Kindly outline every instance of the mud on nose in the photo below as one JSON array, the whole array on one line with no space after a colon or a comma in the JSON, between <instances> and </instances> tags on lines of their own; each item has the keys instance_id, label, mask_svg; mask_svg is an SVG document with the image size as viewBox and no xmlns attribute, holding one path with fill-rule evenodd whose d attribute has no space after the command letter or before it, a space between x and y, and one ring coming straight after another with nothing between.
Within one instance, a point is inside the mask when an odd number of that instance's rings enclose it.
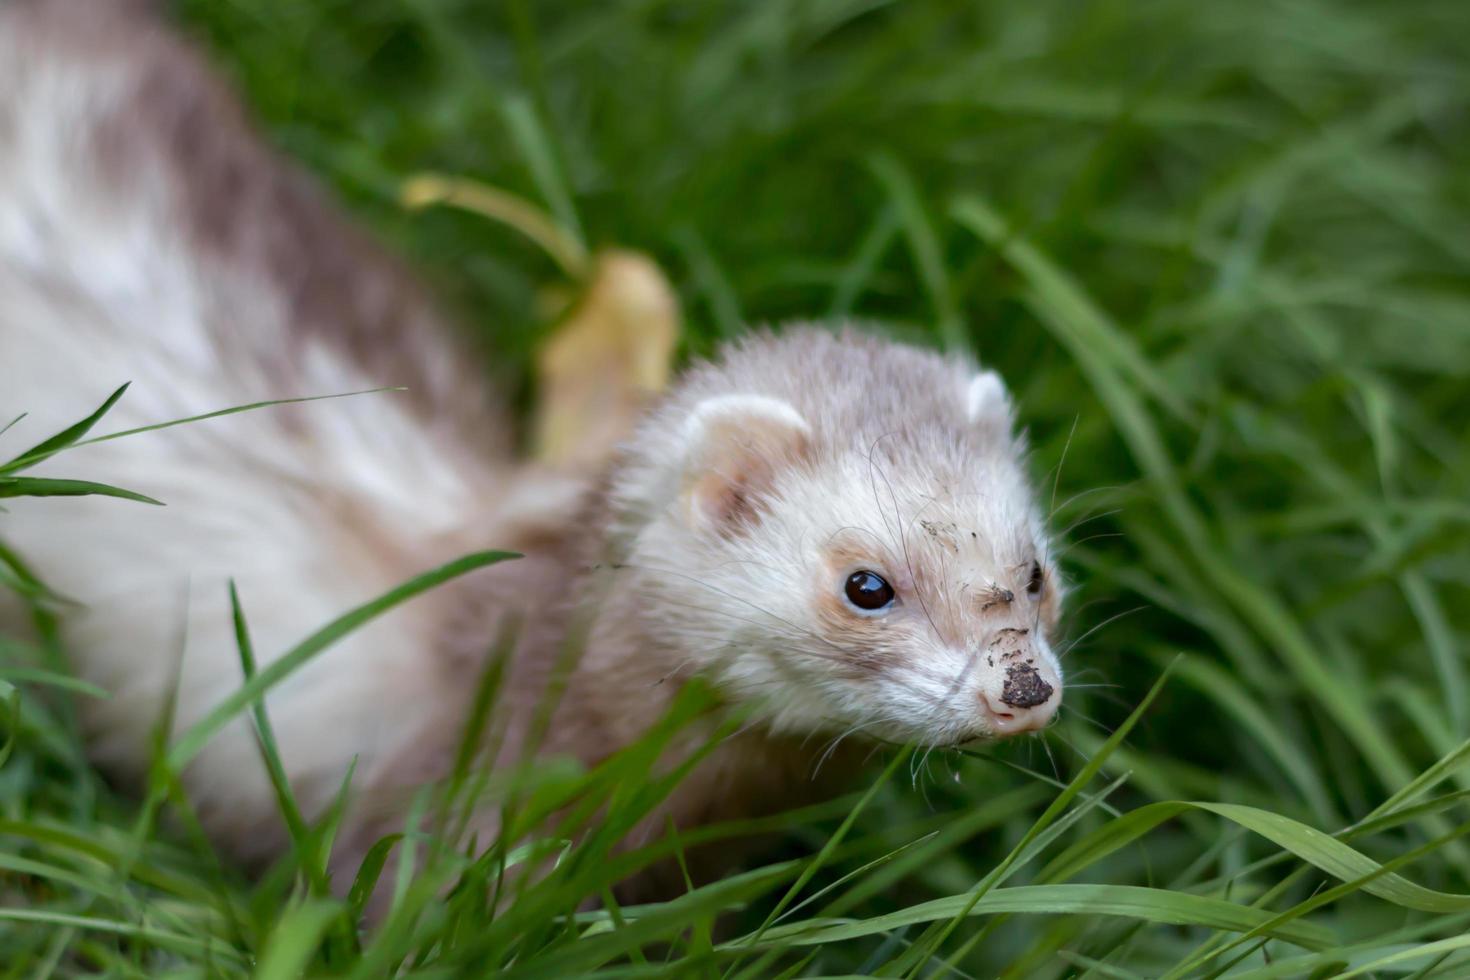
<instances>
[{"instance_id":1,"label":"mud on nose","mask_svg":"<svg viewBox=\"0 0 1470 980\"><path fill-rule=\"evenodd\" d=\"M1009 735L1044 728L1054 716L1060 700L1056 686L1048 682L1031 663L1018 662L1007 665L1001 693L997 694L988 691L981 694L982 707L992 731L999 735Z\"/></svg>"}]
</instances>

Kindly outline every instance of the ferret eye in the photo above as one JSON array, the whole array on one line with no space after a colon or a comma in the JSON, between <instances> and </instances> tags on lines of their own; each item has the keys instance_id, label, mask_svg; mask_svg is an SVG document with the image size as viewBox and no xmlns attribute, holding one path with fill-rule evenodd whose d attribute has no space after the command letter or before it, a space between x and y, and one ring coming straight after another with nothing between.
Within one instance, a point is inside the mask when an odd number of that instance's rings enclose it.
<instances>
[{"instance_id":1,"label":"ferret eye","mask_svg":"<svg viewBox=\"0 0 1470 980\"><path fill-rule=\"evenodd\" d=\"M1033 563L1030 578L1027 585L1027 594L1034 598L1041 596L1043 589L1044 582L1042 569L1039 563Z\"/></svg>"},{"instance_id":2,"label":"ferret eye","mask_svg":"<svg viewBox=\"0 0 1470 980\"><path fill-rule=\"evenodd\" d=\"M874 572L864 570L855 572L848 577L845 584L845 594L848 601L854 606L863 611L872 612L880 610L894 602L896 594L892 586L883 578Z\"/></svg>"}]
</instances>

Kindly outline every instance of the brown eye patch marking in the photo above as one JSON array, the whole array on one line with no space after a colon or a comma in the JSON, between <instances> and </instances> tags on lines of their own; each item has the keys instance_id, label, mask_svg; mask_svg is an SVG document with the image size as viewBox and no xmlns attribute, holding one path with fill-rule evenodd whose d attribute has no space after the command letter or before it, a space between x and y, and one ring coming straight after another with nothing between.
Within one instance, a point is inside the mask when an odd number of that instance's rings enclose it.
<instances>
[{"instance_id":1,"label":"brown eye patch marking","mask_svg":"<svg viewBox=\"0 0 1470 980\"><path fill-rule=\"evenodd\" d=\"M830 620L836 632L830 635L834 642L848 643L843 637L872 624L860 625L856 621L876 619L891 622L892 628L882 633L893 652L887 663L906 654L912 659L915 641L961 647L972 632L967 614L973 614L973 595L963 593L945 546L932 540L915 525L905 542L889 544L880 534L860 528L846 528L825 540L822 552L830 579L812 583L814 599L819 606L833 606L840 617ZM891 583L903 608L888 616L866 617L855 614L842 592L843 582L852 572L865 569L877 572Z\"/></svg>"},{"instance_id":2,"label":"brown eye patch marking","mask_svg":"<svg viewBox=\"0 0 1470 980\"><path fill-rule=\"evenodd\" d=\"M875 546L879 539L875 536L853 527L833 535L822 551L828 568L834 575L846 569L854 570L869 568L895 572L892 562L884 549Z\"/></svg>"},{"instance_id":3,"label":"brown eye patch marking","mask_svg":"<svg viewBox=\"0 0 1470 980\"><path fill-rule=\"evenodd\" d=\"M902 569L878 549L871 535L855 530L833 536L824 547L825 573L812 584L816 632L830 644L831 662L835 669L853 679L868 679L902 661L903 630L893 624L894 616L865 616L856 611L845 594L846 581L857 572L869 571L880 576L902 595L908 586L907 581L894 575Z\"/></svg>"},{"instance_id":4,"label":"brown eye patch marking","mask_svg":"<svg viewBox=\"0 0 1470 980\"><path fill-rule=\"evenodd\" d=\"M818 589L816 600L816 622L818 634L831 644L831 662L838 671L852 678L862 679L885 670L895 661L895 637L888 618L857 615L849 606L837 580L831 584Z\"/></svg>"}]
</instances>

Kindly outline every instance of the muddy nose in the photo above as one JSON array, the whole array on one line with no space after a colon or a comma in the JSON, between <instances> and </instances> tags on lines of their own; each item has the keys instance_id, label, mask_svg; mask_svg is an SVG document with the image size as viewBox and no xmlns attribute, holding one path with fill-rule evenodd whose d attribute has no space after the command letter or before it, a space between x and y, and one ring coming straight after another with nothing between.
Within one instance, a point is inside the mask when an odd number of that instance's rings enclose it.
<instances>
[{"instance_id":1,"label":"muddy nose","mask_svg":"<svg viewBox=\"0 0 1470 980\"><path fill-rule=\"evenodd\" d=\"M990 729L999 735L1010 735L1044 728L1055 715L1060 699L1055 687L1046 681L1034 666L1022 663L1010 665L1007 669L1002 689L999 694L987 692L981 694L981 706L987 716Z\"/></svg>"},{"instance_id":2,"label":"muddy nose","mask_svg":"<svg viewBox=\"0 0 1470 980\"><path fill-rule=\"evenodd\" d=\"M997 735L1006 736L1044 729L1054 716L1059 698L1051 698L1039 704L1026 707L1019 707L1007 704L995 695L982 695L982 706L987 716L988 728Z\"/></svg>"}]
</instances>

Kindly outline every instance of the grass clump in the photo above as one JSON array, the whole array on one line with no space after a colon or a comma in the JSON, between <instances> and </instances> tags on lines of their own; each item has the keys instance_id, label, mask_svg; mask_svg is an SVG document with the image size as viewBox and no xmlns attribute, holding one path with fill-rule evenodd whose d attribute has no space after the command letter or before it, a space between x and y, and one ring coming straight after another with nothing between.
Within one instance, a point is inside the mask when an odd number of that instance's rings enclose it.
<instances>
[{"instance_id":1,"label":"grass clump","mask_svg":"<svg viewBox=\"0 0 1470 980\"><path fill-rule=\"evenodd\" d=\"M504 799L526 820L582 800L585 808L528 842L447 840L417 829L376 851L345 901L322 886L331 827L297 826L294 852L257 883L216 862L193 831L168 753L161 751L152 800L175 816L169 830L101 783L86 764L59 691L92 697L38 651L4 648L0 799L0 970L13 975L508 976L1461 977L1470 974L1470 745L1470 533L1470 238L1468 8L1458 2L1209 4L1180 1L1021 4L824 2L577 4L264 0L242 5L187 1L180 10L237 77L272 133L435 278L489 341L498 375L521 387L548 327L539 297L560 272L536 247L504 229L449 210L408 214L397 203L404 180L426 170L466 175L537 203L586 248L614 242L654 254L679 286L692 354L756 321L851 315L913 342L974 349L1016 389L1074 582L1064 723L1044 739L940 758L884 749L863 792L786 818L701 835L783 830L786 843L771 859L663 905L623 908L606 900L620 875L697 843L680 837L614 856L612 830L648 812L665 788L649 767L679 717L593 772L554 769ZM382 929L361 936L346 924L371 882L390 899ZM50 600L14 555L0 573L45 610ZM535 860L555 869L520 887L514 869Z\"/></svg>"}]
</instances>

